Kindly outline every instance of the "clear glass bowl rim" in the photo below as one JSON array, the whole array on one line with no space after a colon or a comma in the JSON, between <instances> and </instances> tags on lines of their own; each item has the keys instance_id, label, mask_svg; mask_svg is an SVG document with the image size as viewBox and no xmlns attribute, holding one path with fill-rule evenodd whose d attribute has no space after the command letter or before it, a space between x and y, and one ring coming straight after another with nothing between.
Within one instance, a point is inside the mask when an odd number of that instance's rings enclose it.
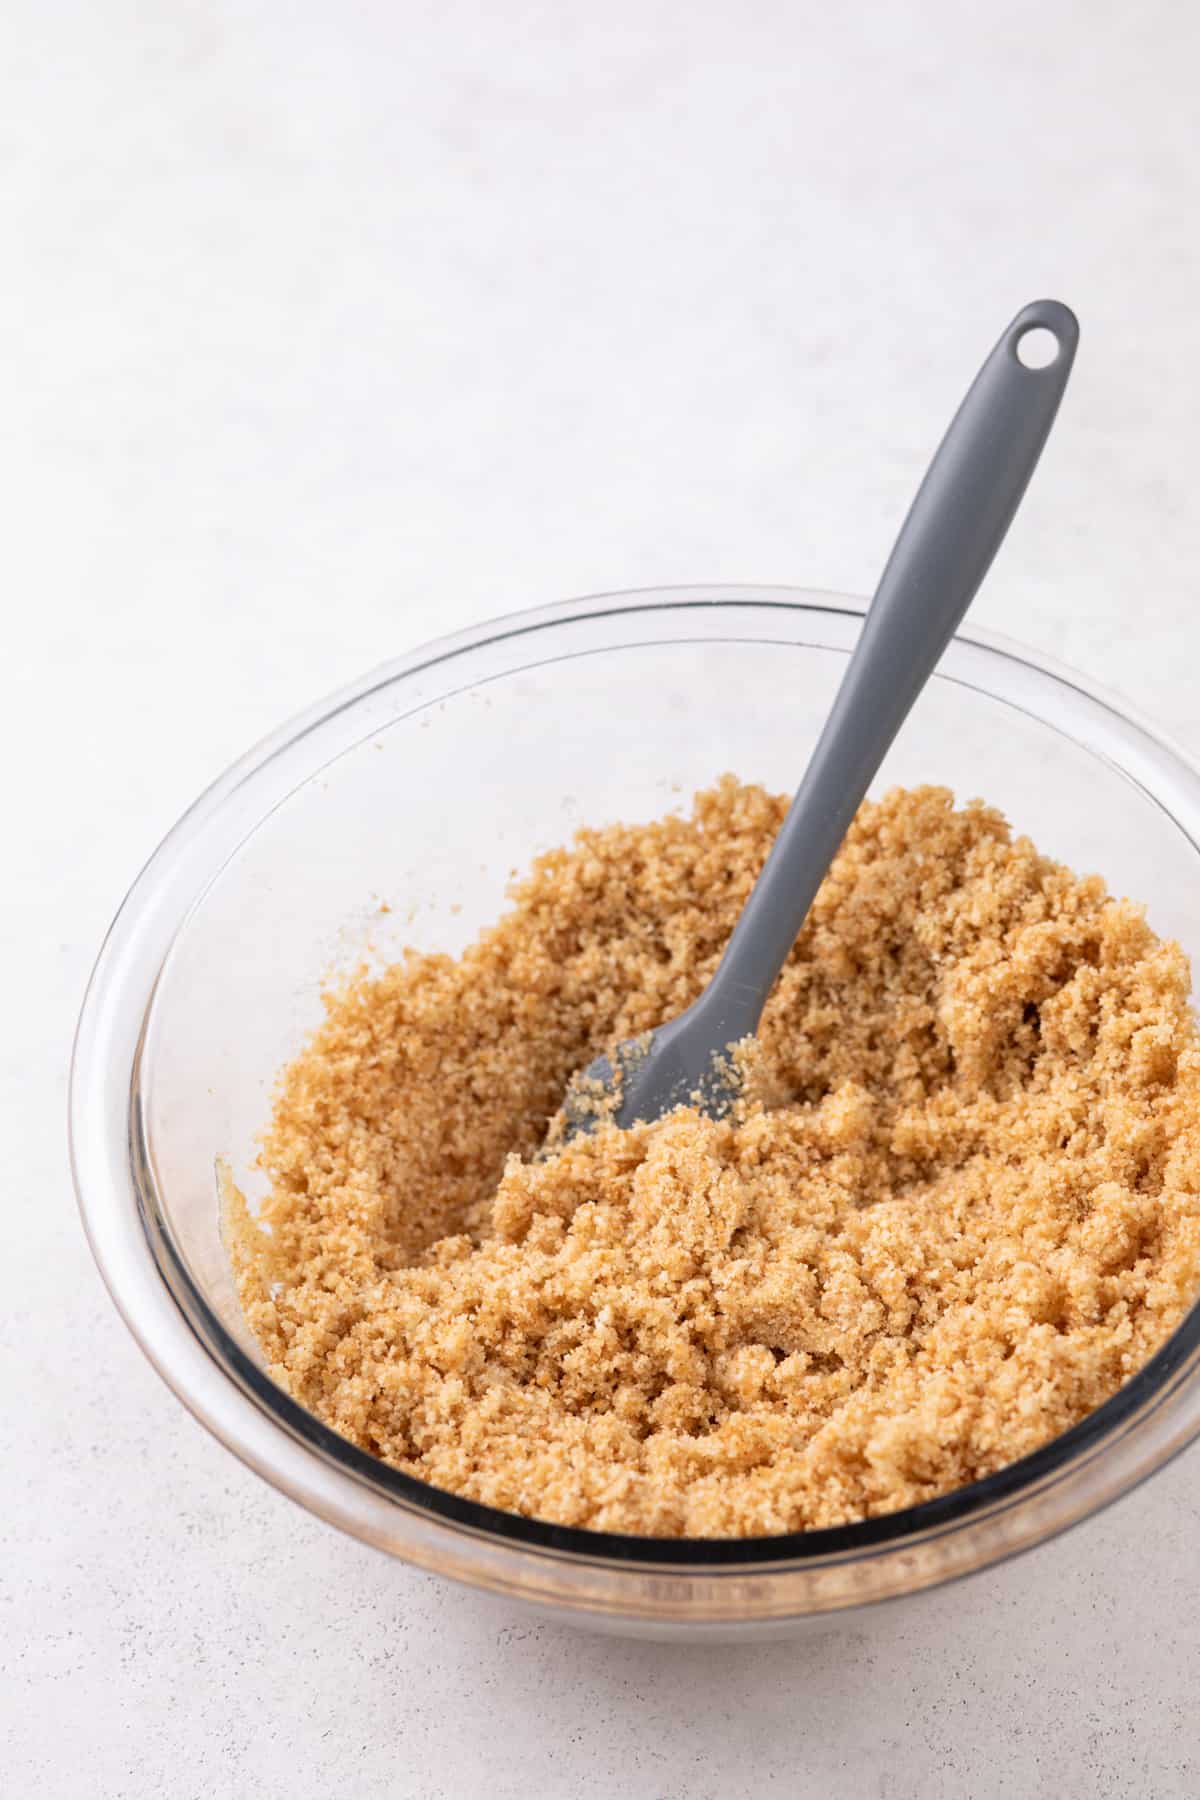
<instances>
[{"instance_id":1,"label":"clear glass bowl rim","mask_svg":"<svg viewBox=\"0 0 1200 1800\"><path fill-rule=\"evenodd\" d=\"M958 1560L927 1578L895 1579L864 1599L915 1591L1029 1547L1116 1499L1165 1463L1200 1431L1200 1403L1150 1459L1116 1472L1081 1504L1044 1504L1057 1478L1084 1468L1120 1438L1124 1429L1192 1388L1200 1363L1200 1303L1137 1376L1079 1424L1032 1455L934 1501L837 1528L753 1539L661 1539L558 1526L499 1511L427 1485L379 1462L332 1431L280 1390L229 1335L190 1276L160 1209L138 1121L138 1069L146 1020L163 961L218 868L190 868L189 848L215 811L237 803L254 829L254 778L290 747L373 692L493 644L581 620L651 610L673 615L699 608L775 608L795 614L863 616L862 600L808 589L720 584L597 595L499 617L390 661L296 716L256 745L205 791L165 837L133 883L104 940L84 998L71 1061L69 1123L72 1172L85 1231L112 1299L152 1364L190 1411L249 1467L320 1516L368 1542L422 1564L495 1589L531 1593L539 1584L515 1567L510 1575L471 1549L483 1545L614 1570L695 1578L768 1575L884 1555L955 1534L1037 1493L1038 1524L1019 1541ZM954 642L982 653L986 666L1017 665L1047 686L1069 691L1130 752L1118 767L1169 814L1200 856L1200 767L1122 702L1074 671L995 633L969 625ZM1157 788L1168 772L1186 793L1185 817L1167 807ZM552 1577L542 1598L557 1599Z\"/></svg>"}]
</instances>

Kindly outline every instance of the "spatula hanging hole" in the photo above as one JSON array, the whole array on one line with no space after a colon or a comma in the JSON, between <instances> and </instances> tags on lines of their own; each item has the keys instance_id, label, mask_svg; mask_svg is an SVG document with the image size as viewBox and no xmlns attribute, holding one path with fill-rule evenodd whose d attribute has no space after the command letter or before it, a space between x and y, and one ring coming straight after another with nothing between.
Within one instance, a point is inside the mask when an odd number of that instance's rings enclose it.
<instances>
[{"instance_id":1,"label":"spatula hanging hole","mask_svg":"<svg viewBox=\"0 0 1200 1800\"><path fill-rule=\"evenodd\" d=\"M1032 326L1021 334L1017 341L1016 354L1022 365L1030 369L1041 369L1052 365L1059 355L1060 347L1058 338L1050 328L1041 326Z\"/></svg>"}]
</instances>

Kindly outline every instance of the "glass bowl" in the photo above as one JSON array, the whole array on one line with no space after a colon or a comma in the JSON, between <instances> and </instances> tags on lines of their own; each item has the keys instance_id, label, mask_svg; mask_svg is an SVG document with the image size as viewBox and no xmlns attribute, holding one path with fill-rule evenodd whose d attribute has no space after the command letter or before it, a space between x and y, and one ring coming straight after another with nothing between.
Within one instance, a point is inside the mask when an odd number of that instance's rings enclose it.
<instances>
[{"instance_id":1,"label":"glass bowl","mask_svg":"<svg viewBox=\"0 0 1200 1800\"><path fill-rule=\"evenodd\" d=\"M585 824L656 817L727 770L785 792L796 784L861 626L861 602L800 590L708 587L598 597L502 619L394 661L285 726L232 767L182 818L138 877L104 944L83 1006L71 1078L72 1168L87 1231L111 1295L143 1349L182 1402L245 1463L310 1510L369 1543L424 1567L597 1626L666 1637L780 1633L880 1599L908 1596L1033 1546L1109 1502L1159 1467L1200 1429L1200 1307L1131 1383L1075 1428L1026 1459L931 1503L841 1528L750 1541L664 1540L572 1530L502 1513L429 1487L370 1458L305 1411L270 1381L240 1313L221 1237L214 1159L225 1156L250 1197L262 1188L251 1163L277 1071L321 1017L321 988L330 974L366 959L389 960L406 944L455 952L502 910L509 873ZM875 787L932 781L995 803L1046 852L1146 902L1153 927L1200 953L1200 772L1179 752L1079 677L973 628L955 639L895 745Z\"/></svg>"}]
</instances>

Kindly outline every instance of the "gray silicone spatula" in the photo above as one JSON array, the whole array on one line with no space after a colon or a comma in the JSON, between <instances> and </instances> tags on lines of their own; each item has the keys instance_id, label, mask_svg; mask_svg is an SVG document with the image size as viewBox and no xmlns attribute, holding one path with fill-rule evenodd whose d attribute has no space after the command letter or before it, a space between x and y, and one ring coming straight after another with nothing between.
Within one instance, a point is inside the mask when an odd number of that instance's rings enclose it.
<instances>
[{"instance_id":1,"label":"gray silicone spatula","mask_svg":"<svg viewBox=\"0 0 1200 1800\"><path fill-rule=\"evenodd\" d=\"M1080 330L1072 311L1055 300L1026 305L1007 328L973 383L934 456L893 549L829 716L791 807L715 973L701 996L681 1015L591 1064L571 1082L564 1104L566 1136L588 1129L606 1112L622 1127L661 1116L680 1104L695 1104L714 1117L727 1111L738 1091L730 1048L755 1032L769 993L795 941L813 899L879 765L973 598L1019 506L1056 414L1075 355ZM1053 359L1036 368L1023 361L1018 347L1033 332L1054 338Z\"/></svg>"}]
</instances>

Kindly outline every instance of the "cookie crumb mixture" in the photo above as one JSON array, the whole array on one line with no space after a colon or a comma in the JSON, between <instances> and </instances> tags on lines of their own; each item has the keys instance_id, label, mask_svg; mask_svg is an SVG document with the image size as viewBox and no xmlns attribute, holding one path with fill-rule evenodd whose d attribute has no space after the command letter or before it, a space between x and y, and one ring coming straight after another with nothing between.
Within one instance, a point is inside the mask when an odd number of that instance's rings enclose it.
<instances>
[{"instance_id":1,"label":"cookie crumb mixture","mask_svg":"<svg viewBox=\"0 0 1200 1800\"><path fill-rule=\"evenodd\" d=\"M1139 909L1046 859L981 803L958 810L943 789L897 791L861 810L767 1007L736 1116L716 1123L688 1110L624 1133L609 1124L549 1156L539 1155L569 1077L599 1052L683 1009L710 976L786 810L786 801L726 778L682 817L591 831L537 861L508 912L458 959L412 952L378 978L360 977L327 999L327 1019L282 1077L262 1156L273 1186L258 1222L235 1202L232 1247L244 1310L278 1384L353 1443L427 1482L503 1509L591 1529L669 1535L758 1535L834 1525L930 1499L1036 1449L1104 1401L1164 1342L1200 1290L1200 1055L1183 952L1153 936Z\"/></svg>"}]
</instances>

